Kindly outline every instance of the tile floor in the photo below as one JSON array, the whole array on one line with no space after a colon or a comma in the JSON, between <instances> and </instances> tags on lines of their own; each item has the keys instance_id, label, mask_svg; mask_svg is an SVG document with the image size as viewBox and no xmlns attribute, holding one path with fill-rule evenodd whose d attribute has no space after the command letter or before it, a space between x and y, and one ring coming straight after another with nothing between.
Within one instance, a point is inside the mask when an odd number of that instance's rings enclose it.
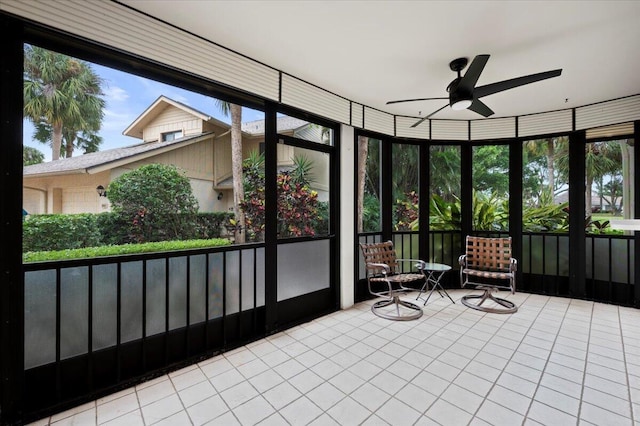
<instances>
[{"instance_id":1,"label":"tile floor","mask_svg":"<svg viewBox=\"0 0 640 426\"><path fill-rule=\"evenodd\" d=\"M445 298L432 298L419 321L396 322L380 319L370 312L371 301L354 306L148 382L33 423L37 425L256 425L587 425L640 425L640 310L578 300L517 293L507 297L519 304L519 311L513 315L487 314L464 307L459 300L467 291L452 290L455 306Z\"/></svg>"}]
</instances>

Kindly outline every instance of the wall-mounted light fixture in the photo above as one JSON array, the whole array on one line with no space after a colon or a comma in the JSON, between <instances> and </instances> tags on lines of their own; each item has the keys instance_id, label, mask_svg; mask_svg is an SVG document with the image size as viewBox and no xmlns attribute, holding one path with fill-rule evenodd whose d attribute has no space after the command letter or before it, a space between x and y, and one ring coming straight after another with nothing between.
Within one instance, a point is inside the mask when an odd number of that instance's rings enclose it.
<instances>
[{"instance_id":1,"label":"wall-mounted light fixture","mask_svg":"<svg viewBox=\"0 0 640 426\"><path fill-rule=\"evenodd\" d=\"M107 197L107 192L106 190L102 185L98 185L96 188L97 194L98 192L99 197Z\"/></svg>"},{"instance_id":2,"label":"wall-mounted light fixture","mask_svg":"<svg viewBox=\"0 0 640 426\"><path fill-rule=\"evenodd\" d=\"M218 192L217 199L217 200L221 200L223 197L223 192Z\"/></svg>"}]
</instances>

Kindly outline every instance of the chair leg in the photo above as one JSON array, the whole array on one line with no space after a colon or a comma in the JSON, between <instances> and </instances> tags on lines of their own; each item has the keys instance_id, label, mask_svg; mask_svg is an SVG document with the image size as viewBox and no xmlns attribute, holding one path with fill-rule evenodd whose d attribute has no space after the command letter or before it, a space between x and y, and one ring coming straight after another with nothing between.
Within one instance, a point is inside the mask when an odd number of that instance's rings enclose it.
<instances>
[{"instance_id":1,"label":"chair leg","mask_svg":"<svg viewBox=\"0 0 640 426\"><path fill-rule=\"evenodd\" d=\"M515 313L519 308L511 301L501 298L493 296L492 291L496 291L494 288L478 287L478 289L483 290L483 293L479 295L467 295L462 297L461 302L467 307L481 311L491 313L502 313L506 314ZM489 300L504 308L486 306L482 306L485 301ZM480 299L476 304L469 301L476 299Z\"/></svg>"},{"instance_id":2,"label":"chair leg","mask_svg":"<svg viewBox=\"0 0 640 426\"><path fill-rule=\"evenodd\" d=\"M405 321L412 320L420 318L423 314L422 308L415 304L407 301L401 300L399 296L395 295L388 299L378 301L373 304L371 308L372 312L377 316L390 320ZM395 305L395 314L383 309L391 305ZM401 310L401 307L406 308Z\"/></svg>"}]
</instances>

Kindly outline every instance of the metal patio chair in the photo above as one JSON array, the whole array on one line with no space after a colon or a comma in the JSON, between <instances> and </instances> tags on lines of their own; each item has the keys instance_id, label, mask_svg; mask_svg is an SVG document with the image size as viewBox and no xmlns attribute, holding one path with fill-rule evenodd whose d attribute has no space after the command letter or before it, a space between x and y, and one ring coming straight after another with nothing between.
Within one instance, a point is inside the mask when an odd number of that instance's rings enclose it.
<instances>
[{"instance_id":1,"label":"metal patio chair","mask_svg":"<svg viewBox=\"0 0 640 426\"><path fill-rule=\"evenodd\" d=\"M517 262L512 256L511 237L497 238L491 238L471 236L466 236L466 253L459 257L461 287L473 286L484 293L462 296L461 302L466 306L481 311L493 313L513 313L517 311L517 306L511 301L492 295L500 290L509 290L511 294L515 293Z\"/></svg>"},{"instance_id":2,"label":"metal patio chair","mask_svg":"<svg viewBox=\"0 0 640 426\"><path fill-rule=\"evenodd\" d=\"M406 292L419 290L406 285L410 283L423 283L426 276L421 272L413 272L417 270L421 270L425 262L415 259L398 259L392 241L374 243L359 243L364 260L368 287L370 294L384 299L376 302L372 306L372 312L376 315L383 318L400 321L417 319L421 317L423 313L422 308L416 304L399 298ZM402 264L412 264L403 269ZM410 269L412 272L402 272Z\"/></svg>"}]
</instances>

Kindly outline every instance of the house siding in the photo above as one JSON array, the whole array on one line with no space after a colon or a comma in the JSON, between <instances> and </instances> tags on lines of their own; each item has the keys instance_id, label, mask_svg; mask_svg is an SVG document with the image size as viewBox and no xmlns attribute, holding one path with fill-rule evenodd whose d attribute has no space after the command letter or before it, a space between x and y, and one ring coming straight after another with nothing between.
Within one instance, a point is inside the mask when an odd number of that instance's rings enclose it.
<instances>
[{"instance_id":1,"label":"house siding","mask_svg":"<svg viewBox=\"0 0 640 426\"><path fill-rule=\"evenodd\" d=\"M150 142L159 140L162 133L177 131L181 130L184 136L197 135L203 132L202 120L180 109L170 106L158 115L143 131L143 138L144 142Z\"/></svg>"},{"instance_id":2,"label":"house siding","mask_svg":"<svg viewBox=\"0 0 640 426\"><path fill-rule=\"evenodd\" d=\"M109 172L94 174L76 174L56 176L31 178L25 177L23 181L23 208L30 214L63 213L98 213L110 210L110 205L107 198L98 196L95 188L99 185L107 187L110 181Z\"/></svg>"}]
</instances>

